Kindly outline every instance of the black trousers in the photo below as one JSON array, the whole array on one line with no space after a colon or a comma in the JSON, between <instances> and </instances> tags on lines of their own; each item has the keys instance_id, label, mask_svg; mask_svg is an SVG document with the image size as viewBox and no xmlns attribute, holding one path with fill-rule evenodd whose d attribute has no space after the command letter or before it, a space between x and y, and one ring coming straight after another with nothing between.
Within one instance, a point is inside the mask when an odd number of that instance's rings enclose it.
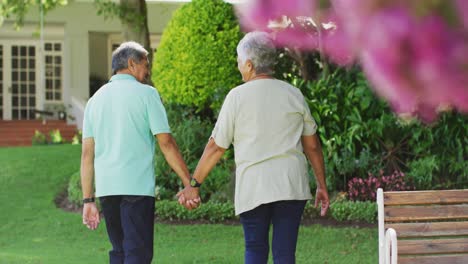
<instances>
[{"instance_id":1,"label":"black trousers","mask_svg":"<svg viewBox=\"0 0 468 264\"><path fill-rule=\"evenodd\" d=\"M108 236L112 245L112 249L109 254L111 264L150 264L153 257L153 243L154 223L155 201L154 197L144 196L117 195L118 196L108 196L100 197L100 200L105 219Z\"/></svg>"}]
</instances>

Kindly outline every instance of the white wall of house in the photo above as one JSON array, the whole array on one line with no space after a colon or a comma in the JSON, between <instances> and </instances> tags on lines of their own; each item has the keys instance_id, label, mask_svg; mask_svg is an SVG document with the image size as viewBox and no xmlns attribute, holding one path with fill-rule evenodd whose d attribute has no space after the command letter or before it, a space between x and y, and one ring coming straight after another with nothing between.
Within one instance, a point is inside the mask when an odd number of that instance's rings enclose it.
<instances>
[{"instance_id":1,"label":"white wall of house","mask_svg":"<svg viewBox=\"0 0 468 264\"><path fill-rule=\"evenodd\" d=\"M96 9L92 2L72 1L66 6L57 8L46 14L45 19L44 38L45 42L53 40L63 43L62 57L63 56L62 104L67 105L71 103L73 98L85 102L89 97L89 78L91 73L104 77L109 75L109 65L110 57L109 46L112 41L118 41L120 37L121 24L118 19L107 20L96 14ZM39 38L37 33L39 28L39 13L37 9L32 9L25 18L25 26L19 31L14 30L11 21L6 21L0 28L0 43L14 43L21 40L39 45ZM148 22L153 42L158 40L173 13L182 3L177 2L148 2ZM38 95L36 105L40 108L45 102L44 95ZM37 92L44 92L43 84L38 82ZM3 70L8 70L5 66Z\"/></svg>"}]
</instances>

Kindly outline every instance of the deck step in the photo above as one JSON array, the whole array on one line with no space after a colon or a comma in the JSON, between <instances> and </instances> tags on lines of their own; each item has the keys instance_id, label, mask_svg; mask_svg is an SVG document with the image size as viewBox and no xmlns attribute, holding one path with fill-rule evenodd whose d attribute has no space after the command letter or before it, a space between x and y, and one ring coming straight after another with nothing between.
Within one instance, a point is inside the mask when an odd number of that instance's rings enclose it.
<instances>
[{"instance_id":1,"label":"deck step","mask_svg":"<svg viewBox=\"0 0 468 264\"><path fill-rule=\"evenodd\" d=\"M75 134L77 134L77 127L74 125L70 125L65 122L67 121L57 120L48 120L44 121L40 120L14 120L10 121L0 120L0 147L13 146L32 146L32 139L34 135L36 130L44 134L48 139L50 131L58 129L65 141L71 141Z\"/></svg>"}]
</instances>

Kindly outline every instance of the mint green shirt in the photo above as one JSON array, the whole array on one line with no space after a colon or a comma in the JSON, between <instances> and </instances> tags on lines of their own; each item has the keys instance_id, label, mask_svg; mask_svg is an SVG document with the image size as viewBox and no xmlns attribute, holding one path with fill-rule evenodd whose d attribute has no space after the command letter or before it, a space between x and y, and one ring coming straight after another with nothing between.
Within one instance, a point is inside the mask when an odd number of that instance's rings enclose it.
<instances>
[{"instance_id":1,"label":"mint green shirt","mask_svg":"<svg viewBox=\"0 0 468 264\"><path fill-rule=\"evenodd\" d=\"M109 82L98 90L87 103L84 116L83 133L83 138L94 138L95 144L95 157L94 161L96 197L112 195L134 195L155 196L154 156L155 152L155 140L154 135L161 133L170 133L166 112L157 90L150 86L138 82L133 76L125 74L117 74L112 77Z\"/></svg>"}]
</instances>

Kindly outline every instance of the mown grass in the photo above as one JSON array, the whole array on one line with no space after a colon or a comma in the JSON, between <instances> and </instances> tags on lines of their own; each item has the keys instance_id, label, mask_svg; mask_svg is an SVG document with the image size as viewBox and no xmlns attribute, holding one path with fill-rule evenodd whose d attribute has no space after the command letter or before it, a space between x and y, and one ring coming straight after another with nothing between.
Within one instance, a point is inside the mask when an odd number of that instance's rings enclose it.
<instances>
[{"instance_id":1,"label":"mown grass","mask_svg":"<svg viewBox=\"0 0 468 264\"><path fill-rule=\"evenodd\" d=\"M0 148L0 263L45 263L49 264L80 263L107 263L108 259L107 253L110 247L105 231L105 226L101 225L96 231L89 231L81 223L81 215L63 211L55 207L54 198L65 186L70 175L79 169L80 146L62 145L56 146L13 148ZM155 224L155 255L153 263L243 263L243 235L241 225L179 225ZM336 228L315 226L301 226L297 254L297 263L326 264L335 263L377 263L377 230L367 228Z\"/></svg>"}]
</instances>

